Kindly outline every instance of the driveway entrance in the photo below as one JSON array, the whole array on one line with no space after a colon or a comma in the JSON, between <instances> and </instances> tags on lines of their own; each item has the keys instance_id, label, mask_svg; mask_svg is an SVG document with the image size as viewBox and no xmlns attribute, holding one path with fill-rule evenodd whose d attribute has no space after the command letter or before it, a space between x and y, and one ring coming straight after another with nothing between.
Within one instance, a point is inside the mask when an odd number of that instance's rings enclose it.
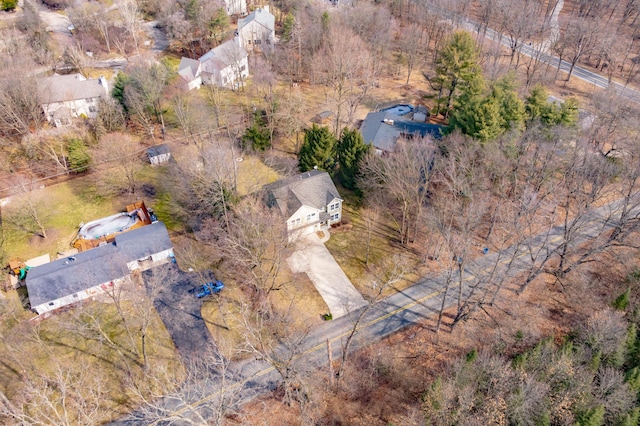
<instances>
[{"instance_id":1,"label":"driveway entrance","mask_svg":"<svg viewBox=\"0 0 640 426\"><path fill-rule=\"evenodd\" d=\"M358 292L317 235L313 233L300 239L298 243L299 249L289 257L288 262L293 272L302 272L306 273L328 306L334 319L341 317L367 304L362 295Z\"/></svg>"}]
</instances>

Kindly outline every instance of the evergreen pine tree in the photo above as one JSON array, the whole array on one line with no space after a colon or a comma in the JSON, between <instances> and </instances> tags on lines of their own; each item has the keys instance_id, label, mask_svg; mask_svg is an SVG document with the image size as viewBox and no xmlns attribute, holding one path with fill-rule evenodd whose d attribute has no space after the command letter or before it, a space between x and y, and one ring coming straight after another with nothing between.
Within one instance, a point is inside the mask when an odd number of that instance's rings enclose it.
<instances>
[{"instance_id":1,"label":"evergreen pine tree","mask_svg":"<svg viewBox=\"0 0 640 426\"><path fill-rule=\"evenodd\" d=\"M67 149L69 166L72 172L79 173L86 171L89 167L91 159L88 149L83 140L78 138L72 138L68 143Z\"/></svg>"},{"instance_id":2,"label":"evergreen pine tree","mask_svg":"<svg viewBox=\"0 0 640 426\"><path fill-rule=\"evenodd\" d=\"M526 119L526 112L524 103L518 96L515 81L513 75L507 75L507 76L495 82L492 87L492 95L496 100L500 108L501 126L503 130L523 130Z\"/></svg>"},{"instance_id":3,"label":"evergreen pine tree","mask_svg":"<svg viewBox=\"0 0 640 426\"><path fill-rule=\"evenodd\" d=\"M295 17L290 11L285 17L283 23L283 30L281 38L282 41L287 42L291 40L292 38L295 25Z\"/></svg>"},{"instance_id":4,"label":"evergreen pine tree","mask_svg":"<svg viewBox=\"0 0 640 426\"><path fill-rule=\"evenodd\" d=\"M532 121L538 117L544 124L551 125L576 126L578 119L578 101L572 98L566 100L560 104L554 103L548 101L548 92L544 87L537 85L532 90L525 103L528 121Z\"/></svg>"},{"instance_id":5,"label":"evergreen pine tree","mask_svg":"<svg viewBox=\"0 0 640 426\"><path fill-rule=\"evenodd\" d=\"M251 127L247 128L241 140L242 146L243 149L252 148L255 150L259 150L263 151L271 147L271 143L269 131L267 125L264 111L257 111L254 115L254 120Z\"/></svg>"},{"instance_id":6,"label":"evergreen pine tree","mask_svg":"<svg viewBox=\"0 0 640 426\"><path fill-rule=\"evenodd\" d=\"M542 117L547 107L547 102L548 94L546 89L541 85L536 85L531 91L529 95L525 101L525 107L527 115L528 120L531 121L538 117Z\"/></svg>"},{"instance_id":7,"label":"evergreen pine tree","mask_svg":"<svg viewBox=\"0 0 640 426\"><path fill-rule=\"evenodd\" d=\"M500 108L496 98L487 95L486 83L480 75L477 75L462 92L455 104L451 116L449 124L449 131L458 129L465 134L485 142L498 136L502 131L501 125Z\"/></svg>"},{"instance_id":8,"label":"evergreen pine tree","mask_svg":"<svg viewBox=\"0 0 640 426\"><path fill-rule=\"evenodd\" d=\"M314 124L311 129L305 131L304 141L300 149L299 156L299 168L301 172L311 170L316 166L321 170L328 171L332 171L335 165L336 147L336 140L331 131L326 127L320 127Z\"/></svg>"},{"instance_id":9,"label":"evergreen pine tree","mask_svg":"<svg viewBox=\"0 0 640 426\"><path fill-rule=\"evenodd\" d=\"M361 134L357 129L351 130L345 128L342 132L341 137L337 146L337 155L339 168L338 175L340 181L345 188L352 189L356 189L356 180L359 170L360 163L362 159L368 151L370 146L365 144Z\"/></svg>"},{"instance_id":10,"label":"evergreen pine tree","mask_svg":"<svg viewBox=\"0 0 640 426\"><path fill-rule=\"evenodd\" d=\"M439 55L436 65L436 76L431 82L434 89L439 91L438 98L438 104L436 110L436 114L442 112L447 116L452 105L455 101L460 91L464 90L467 85L479 75L481 74L481 70L477 62L477 50L475 42L473 38L469 33L460 31L453 34L448 43ZM444 102L444 107L440 107Z\"/></svg>"}]
</instances>

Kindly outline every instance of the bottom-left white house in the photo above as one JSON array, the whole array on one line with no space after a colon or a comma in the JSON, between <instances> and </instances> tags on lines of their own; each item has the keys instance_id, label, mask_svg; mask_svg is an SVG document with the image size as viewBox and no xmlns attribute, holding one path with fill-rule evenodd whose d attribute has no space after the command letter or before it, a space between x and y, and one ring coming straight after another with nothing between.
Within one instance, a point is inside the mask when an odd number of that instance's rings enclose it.
<instances>
[{"instance_id":1,"label":"bottom-left white house","mask_svg":"<svg viewBox=\"0 0 640 426\"><path fill-rule=\"evenodd\" d=\"M32 268L27 272L26 283L31 308L39 314L43 314L107 292L119 285L135 270L143 271L170 261L174 255L171 241L165 225L160 221L116 236L115 241L59 260Z\"/></svg>"}]
</instances>

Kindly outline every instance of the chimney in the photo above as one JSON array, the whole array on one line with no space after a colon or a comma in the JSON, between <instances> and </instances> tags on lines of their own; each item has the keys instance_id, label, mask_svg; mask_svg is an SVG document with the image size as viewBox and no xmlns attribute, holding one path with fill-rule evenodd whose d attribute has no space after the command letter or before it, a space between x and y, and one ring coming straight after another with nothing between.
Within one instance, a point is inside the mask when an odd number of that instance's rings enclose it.
<instances>
[{"instance_id":1,"label":"chimney","mask_svg":"<svg viewBox=\"0 0 640 426\"><path fill-rule=\"evenodd\" d=\"M108 83L104 76L100 76L98 80L98 82L104 89L106 94L109 94Z\"/></svg>"}]
</instances>

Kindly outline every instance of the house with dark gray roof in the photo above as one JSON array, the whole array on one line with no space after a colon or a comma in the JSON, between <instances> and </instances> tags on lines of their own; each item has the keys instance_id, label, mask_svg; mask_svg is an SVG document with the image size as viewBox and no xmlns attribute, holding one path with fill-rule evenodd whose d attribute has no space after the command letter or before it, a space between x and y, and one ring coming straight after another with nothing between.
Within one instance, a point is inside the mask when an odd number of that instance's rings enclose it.
<instances>
[{"instance_id":1,"label":"house with dark gray roof","mask_svg":"<svg viewBox=\"0 0 640 426\"><path fill-rule=\"evenodd\" d=\"M25 279L31 308L40 315L108 292L122 283L136 270L143 271L167 262L173 257L173 247L166 228L162 221L117 235L114 241L83 252L32 268L28 272Z\"/></svg>"},{"instance_id":2,"label":"house with dark gray roof","mask_svg":"<svg viewBox=\"0 0 640 426\"><path fill-rule=\"evenodd\" d=\"M331 178L327 172L312 170L265 186L266 202L269 207L278 209L287 222L287 227L291 239L318 231L341 221L342 215L342 200Z\"/></svg>"},{"instance_id":3,"label":"house with dark gray roof","mask_svg":"<svg viewBox=\"0 0 640 426\"><path fill-rule=\"evenodd\" d=\"M154 146L147 149L147 156L149 160L150 164L155 165L169 161L171 154L169 147L165 144L159 144L161 145Z\"/></svg>"},{"instance_id":4,"label":"house with dark gray roof","mask_svg":"<svg viewBox=\"0 0 640 426\"><path fill-rule=\"evenodd\" d=\"M376 112L369 113L361 125L360 131L366 144L373 145L378 153L389 153L393 152L397 143L400 138L422 137L430 135L435 138L440 137L442 126L425 122L427 114L424 108L415 107L411 105L396 105L396 106Z\"/></svg>"},{"instance_id":5,"label":"house with dark gray roof","mask_svg":"<svg viewBox=\"0 0 640 426\"><path fill-rule=\"evenodd\" d=\"M97 115L99 99L108 95L109 91L108 83L104 77L96 79L87 79L80 74L70 74L68 75L54 75L49 77L39 78L37 87L39 102L47 120L58 126L72 123L70 119L83 116L94 119Z\"/></svg>"}]
</instances>

